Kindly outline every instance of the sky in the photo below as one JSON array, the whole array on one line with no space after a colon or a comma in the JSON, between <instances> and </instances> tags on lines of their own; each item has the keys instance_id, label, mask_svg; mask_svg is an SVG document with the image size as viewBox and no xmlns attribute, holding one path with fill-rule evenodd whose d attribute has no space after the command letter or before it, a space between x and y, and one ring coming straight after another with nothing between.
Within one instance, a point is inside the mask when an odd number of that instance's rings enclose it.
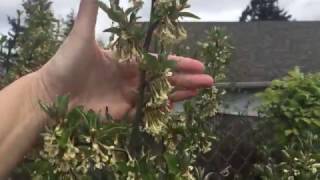
<instances>
[{"instance_id":1,"label":"sky","mask_svg":"<svg viewBox=\"0 0 320 180\"><path fill-rule=\"evenodd\" d=\"M189 0L191 7L191 11L201 17L201 21L228 21L226 22L234 21L238 21L241 13L249 3L251 0ZM292 15L294 20L301 21L311 21L320 20L320 0L279 0L279 4L281 8L285 9L288 13ZM9 28L7 21L7 15L14 16L16 12L16 9L21 8L21 4L22 0L1 0L2 2L0 6L0 33L6 33ZM62 18L67 14L73 9L77 11L80 0L54 0L53 7L55 13L58 18ZM103 38L102 30L108 28L110 22L107 17L103 12L99 12L98 20L97 25L97 34ZM148 14L150 6L150 0L145 0L145 4L144 8L141 13L141 15L145 20L148 18ZM129 0L120 0L122 5L126 6L128 1Z\"/></svg>"}]
</instances>

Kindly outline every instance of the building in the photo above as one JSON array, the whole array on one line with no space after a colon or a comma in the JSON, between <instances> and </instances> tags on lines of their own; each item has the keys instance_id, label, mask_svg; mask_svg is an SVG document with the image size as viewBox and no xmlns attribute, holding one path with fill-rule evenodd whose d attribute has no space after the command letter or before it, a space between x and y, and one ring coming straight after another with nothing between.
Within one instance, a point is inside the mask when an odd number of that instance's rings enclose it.
<instances>
[{"instance_id":1,"label":"building","mask_svg":"<svg viewBox=\"0 0 320 180\"><path fill-rule=\"evenodd\" d=\"M195 43L205 37L205 31L214 26L222 27L231 38L231 44L235 47L231 63L228 68L227 77L226 81L218 83L217 86L224 87L230 90L225 99L225 103L222 114L236 115L257 116L257 112L256 107L260 104L258 99L255 94L264 90L270 84L272 80L285 76L287 72L297 66L304 72L320 72L320 22L284 22L262 21L260 22L245 23L231 22L224 23L210 22L188 22L183 24L189 33L187 43L192 49L196 49Z\"/></svg>"}]
</instances>

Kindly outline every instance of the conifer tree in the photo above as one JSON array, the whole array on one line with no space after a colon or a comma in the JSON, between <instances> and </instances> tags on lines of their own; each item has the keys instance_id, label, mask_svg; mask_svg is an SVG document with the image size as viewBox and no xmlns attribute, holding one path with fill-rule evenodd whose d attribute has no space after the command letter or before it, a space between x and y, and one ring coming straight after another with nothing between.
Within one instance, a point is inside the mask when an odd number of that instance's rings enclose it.
<instances>
[{"instance_id":1,"label":"conifer tree","mask_svg":"<svg viewBox=\"0 0 320 180\"><path fill-rule=\"evenodd\" d=\"M243 12L240 18L240 22L260 21L276 20L277 21L288 21L291 19L291 15L290 15L282 9L280 8L278 4L278 0L251 0L250 4L247 7Z\"/></svg>"},{"instance_id":2,"label":"conifer tree","mask_svg":"<svg viewBox=\"0 0 320 180\"><path fill-rule=\"evenodd\" d=\"M70 10L72 11L66 16L66 20L63 21L64 25L63 32L63 37L66 38L68 36L72 29L75 21L75 15L74 10Z\"/></svg>"},{"instance_id":3,"label":"conifer tree","mask_svg":"<svg viewBox=\"0 0 320 180\"><path fill-rule=\"evenodd\" d=\"M19 56L19 64L22 65L18 73L21 75L25 73L37 69L41 65L51 58L51 57L56 51L61 41L59 38L59 21L53 17L54 15L51 9L52 2L48 0L27 0L23 2L24 14L25 17L24 22L24 30L18 40L18 44L19 48L18 52Z\"/></svg>"},{"instance_id":4,"label":"conifer tree","mask_svg":"<svg viewBox=\"0 0 320 180\"><path fill-rule=\"evenodd\" d=\"M14 65L17 57L16 51L17 45L17 40L19 36L23 30L23 28L21 25L21 16L22 12L19 10L17 10L17 17L13 18L12 17L8 17L8 22L11 27L7 35L3 35L1 38L0 42L1 46L0 55L0 59L1 67L5 70L3 71L8 72L10 68Z\"/></svg>"}]
</instances>

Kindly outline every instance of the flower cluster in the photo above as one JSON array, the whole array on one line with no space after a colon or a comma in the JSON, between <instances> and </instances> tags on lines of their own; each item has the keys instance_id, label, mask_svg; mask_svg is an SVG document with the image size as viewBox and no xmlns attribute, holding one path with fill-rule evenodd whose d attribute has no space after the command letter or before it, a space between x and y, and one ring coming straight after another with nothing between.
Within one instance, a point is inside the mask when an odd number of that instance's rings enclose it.
<instances>
[{"instance_id":1,"label":"flower cluster","mask_svg":"<svg viewBox=\"0 0 320 180\"><path fill-rule=\"evenodd\" d=\"M159 21L159 25L156 31L157 36L158 36L160 41L165 45L171 45L179 43L187 38L187 32L184 28L179 22L179 18L182 18L184 14L181 11L189 7L189 6L186 1L168 0L160 0L155 2L155 14L160 17ZM193 15L193 17L197 17L195 16Z\"/></svg>"},{"instance_id":2,"label":"flower cluster","mask_svg":"<svg viewBox=\"0 0 320 180\"><path fill-rule=\"evenodd\" d=\"M172 76L172 74L168 69L166 73L160 77L150 82L149 86L150 90L150 96L149 103L148 101L144 110L145 112L145 116L144 120L146 124L145 127L146 132L156 137L157 136L161 135L166 134L167 125L169 120L169 114L170 110L169 108L170 104L168 94L172 92L173 88L173 86L169 83L168 78L168 77Z\"/></svg>"},{"instance_id":3,"label":"flower cluster","mask_svg":"<svg viewBox=\"0 0 320 180\"><path fill-rule=\"evenodd\" d=\"M50 131L43 134L44 140L44 147L40 154L41 158L47 160L53 168L53 174L63 174L67 176L73 172L79 174L84 175L88 174L89 168L92 168L98 170L105 168L114 164L117 162L116 155L117 150L113 144L109 146L97 141L89 136L81 135L82 143L85 144L81 146L77 146L74 141L68 138L67 142L64 144L58 143L62 141L61 137L63 137L62 133L64 133L63 127L57 126L54 131ZM97 131L93 129L92 131Z\"/></svg>"},{"instance_id":4,"label":"flower cluster","mask_svg":"<svg viewBox=\"0 0 320 180\"><path fill-rule=\"evenodd\" d=\"M104 32L109 32L113 34L116 38L111 43L110 48L117 52L117 58L120 62L137 61L141 60L143 55L142 46L142 41L144 34L137 22L139 18L137 15L138 12L141 8L143 4L143 1L134 0L136 1L132 1L133 6L125 10L121 8L116 4L112 1L110 1L110 7L101 1L99 1L99 5L101 9L105 11L114 22L117 23L117 26L106 29Z\"/></svg>"},{"instance_id":5,"label":"flower cluster","mask_svg":"<svg viewBox=\"0 0 320 180\"><path fill-rule=\"evenodd\" d=\"M45 164L41 170L33 168L34 175L41 179L90 179L100 175L108 179L169 179L176 178L184 180L191 180L204 178L197 175L196 160L199 154L208 152L211 148L214 137L210 128L207 117L215 114L217 106L209 106L214 108L209 115L201 116L203 106L208 106L209 102L215 100L217 92L211 89L201 92L201 96L193 102L186 103L185 113L171 113L169 97L174 88L169 82L169 78L172 74L176 62L167 60L174 44L185 38L187 33L179 23L179 17L197 17L183 10L189 7L186 0L161 0L153 1L154 3L149 30L155 25L154 30L150 35L157 35L157 56L151 55L143 45L151 42L141 42L144 38L144 30L137 25L137 13L143 2L139 0L132 0L133 6L125 10L119 7L114 1L110 1L110 7L102 2L98 4L118 26L105 30L117 36L116 40L112 42L111 47L117 51L119 58L125 61L136 60L143 76L142 97L143 101L137 103L142 104L142 119L136 118L134 122L130 121L114 121L109 114L104 118L91 111L84 111L84 107L77 107L69 111L68 106L68 98L60 96L52 106L41 105L55 123L47 128L43 135L44 141L43 147L38 158L35 162L36 165ZM107 123L101 123L107 118Z\"/></svg>"},{"instance_id":6,"label":"flower cluster","mask_svg":"<svg viewBox=\"0 0 320 180\"><path fill-rule=\"evenodd\" d=\"M159 24L161 24L157 30L157 35L162 38L161 39L162 43L167 44L165 45L170 45L181 42L187 38L187 32L182 25L175 23L177 22L172 22L172 20L168 17L167 17L163 19L163 21Z\"/></svg>"}]
</instances>

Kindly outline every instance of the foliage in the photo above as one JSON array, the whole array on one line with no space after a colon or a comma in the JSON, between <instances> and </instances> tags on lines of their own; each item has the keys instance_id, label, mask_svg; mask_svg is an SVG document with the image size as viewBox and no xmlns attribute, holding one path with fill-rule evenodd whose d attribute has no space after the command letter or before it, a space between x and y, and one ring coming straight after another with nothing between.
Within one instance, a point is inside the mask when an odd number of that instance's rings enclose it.
<instances>
[{"instance_id":1,"label":"foliage","mask_svg":"<svg viewBox=\"0 0 320 180\"><path fill-rule=\"evenodd\" d=\"M11 30L8 33L8 35L2 35L0 39L0 65L3 69L1 70L3 71L1 76L2 78L2 84L7 84L7 81L11 79L14 75L14 74L10 72L11 68L16 65L18 60L17 49L17 41L20 35L24 28L22 27L21 23L21 18L22 12L19 10L17 10L17 16L16 18L8 17L8 21L11 26ZM4 75L7 74L6 78Z\"/></svg>"},{"instance_id":2,"label":"foliage","mask_svg":"<svg viewBox=\"0 0 320 180\"><path fill-rule=\"evenodd\" d=\"M17 72L22 75L38 68L51 58L56 51L60 42L57 37L59 34L57 27L58 20L55 19L53 13L51 9L52 2L48 0L27 0L22 3L24 10L25 16L24 20L25 24L24 23L25 28L18 40L18 44L19 48L18 50L20 65L23 67L21 72Z\"/></svg>"},{"instance_id":3,"label":"foliage","mask_svg":"<svg viewBox=\"0 0 320 180\"><path fill-rule=\"evenodd\" d=\"M5 86L20 77L28 73L37 69L51 58L61 43L62 42L60 28L60 22L54 18L51 8L52 2L47 0L27 0L22 2L23 10L17 10L17 17L8 19L11 26L11 30L8 34L8 36L4 36L4 42L2 42L1 65L5 70L4 77L2 78L0 83L1 87Z\"/></svg>"},{"instance_id":4,"label":"foliage","mask_svg":"<svg viewBox=\"0 0 320 180\"><path fill-rule=\"evenodd\" d=\"M200 52L199 59L202 59L206 68L206 73L214 77L216 82L224 80L225 76L226 66L230 61L231 57L231 53L233 48L230 44L230 40L223 30L219 28L211 28L207 33L207 38L203 42L199 42ZM188 114L194 118L198 118L206 121L214 116L218 111L218 107L220 103L220 99L217 99L222 96L226 92L222 89L218 89L215 87L210 88L202 90L196 98L188 103L185 110ZM192 106L190 113L189 111L189 107L187 106Z\"/></svg>"},{"instance_id":5,"label":"foliage","mask_svg":"<svg viewBox=\"0 0 320 180\"><path fill-rule=\"evenodd\" d=\"M260 21L268 21L272 20L281 21L288 21L291 19L291 15L290 15L278 6L278 0L251 0L250 4L243 12L240 18L240 22Z\"/></svg>"},{"instance_id":6,"label":"foliage","mask_svg":"<svg viewBox=\"0 0 320 180\"><path fill-rule=\"evenodd\" d=\"M290 72L289 75L281 80L275 80L270 87L265 92L260 95L263 103L261 109L261 113L263 120L260 125L260 131L268 127L268 131L263 131L270 139L263 142L261 149L266 158L266 164L257 164L258 174L266 179L319 179L320 171L319 165L320 161L319 147L320 147L319 135L320 129L319 123L320 117L320 74L304 74L297 68Z\"/></svg>"},{"instance_id":7,"label":"foliage","mask_svg":"<svg viewBox=\"0 0 320 180\"><path fill-rule=\"evenodd\" d=\"M115 41L111 44L111 48L116 51L121 63L138 63L143 78L141 78L143 86L139 88L140 97L137 111L141 110L133 120L125 117L122 121L114 121L106 109L106 116L101 116L80 106L73 109L68 110L68 97L58 97L54 104L42 104L43 108L52 119L52 124L48 125L43 135L43 144L39 151L34 153L29 164L21 168L28 171L33 179L181 179L204 179L205 175L201 168L197 166L196 161L199 155L210 151L211 145L215 138L208 120L217 113L217 99L221 92L214 87L201 91L199 97L189 102L185 106L186 113L171 112L168 97L173 88L168 81L168 77L172 75L172 71L176 64L167 60L174 43L173 38L181 40L186 37L186 32L179 22L179 18L187 16L197 17L184 10L189 7L186 0L161 0L153 2L150 25L145 34L137 22L137 12L142 6L142 1L133 1L132 6L127 9L122 9L115 1L111 1L109 6L102 2L99 2L100 7L106 12L116 25L106 30L117 35ZM228 39L220 29L211 29L208 34L208 38L201 44L201 54L207 67L207 72L218 77L223 78L224 65L229 61L231 48L228 43ZM160 37L158 56L149 54L148 49L153 35ZM202 108L206 105L205 114Z\"/></svg>"},{"instance_id":8,"label":"foliage","mask_svg":"<svg viewBox=\"0 0 320 180\"><path fill-rule=\"evenodd\" d=\"M69 14L67 16L65 20L63 20L64 25L62 35L64 38L68 38L67 37L71 31L74 25L75 21L75 15L74 10L71 10Z\"/></svg>"}]
</instances>

